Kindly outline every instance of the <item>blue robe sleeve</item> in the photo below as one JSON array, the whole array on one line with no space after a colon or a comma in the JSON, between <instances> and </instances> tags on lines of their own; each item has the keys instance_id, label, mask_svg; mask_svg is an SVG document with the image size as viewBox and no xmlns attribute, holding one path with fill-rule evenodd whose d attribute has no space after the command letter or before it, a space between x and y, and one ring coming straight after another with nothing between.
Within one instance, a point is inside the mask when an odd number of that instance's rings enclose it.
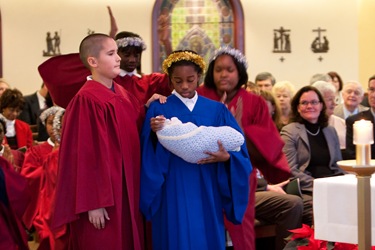
<instances>
[{"instance_id":1,"label":"blue robe sleeve","mask_svg":"<svg viewBox=\"0 0 375 250\"><path fill-rule=\"evenodd\" d=\"M141 167L140 208L146 219L150 220L156 212L159 209L162 197L162 187L165 180L165 176L168 168L169 152L158 143L156 135L151 129L150 124L150 119L160 114L155 114L155 105L151 105L147 112L141 135L142 159Z\"/></svg>"},{"instance_id":2,"label":"blue robe sleeve","mask_svg":"<svg viewBox=\"0 0 375 250\"><path fill-rule=\"evenodd\" d=\"M220 186L223 205L224 210L228 220L229 220L235 224L241 223L243 217L247 207L250 189L249 188L249 176L252 170L252 167L245 142L241 147L240 151L229 151L230 157L229 161L224 163L219 163L218 174L218 178ZM224 122L223 126L229 126L239 131L243 134L238 124L235 119L225 106L223 118Z\"/></svg>"}]
</instances>

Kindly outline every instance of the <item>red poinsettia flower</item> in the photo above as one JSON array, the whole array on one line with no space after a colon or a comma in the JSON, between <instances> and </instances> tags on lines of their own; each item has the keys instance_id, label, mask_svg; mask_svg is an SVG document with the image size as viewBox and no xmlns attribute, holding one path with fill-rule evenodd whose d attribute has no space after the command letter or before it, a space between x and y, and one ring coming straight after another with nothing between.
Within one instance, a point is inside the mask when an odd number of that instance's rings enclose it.
<instances>
[{"instance_id":1,"label":"red poinsettia flower","mask_svg":"<svg viewBox=\"0 0 375 250\"><path fill-rule=\"evenodd\" d=\"M334 249L337 250L358 250L358 246L354 244L342 243L340 243L336 242L334 246Z\"/></svg>"},{"instance_id":2,"label":"red poinsettia flower","mask_svg":"<svg viewBox=\"0 0 375 250\"><path fill-rule=\"evenodd\" d=\"M314 233L314 229L310 228L307 224L303 224L301 228L290 230L289 231L293 233L292 237L290 238L291 242L295 241L298 242L297 245L297 250L326 250L330 249L337 250L358 250L358 246L354 244L342 243L337 243L329 242L322 240L315 239ZM371 250L375 250L375 246L372 246ZM303 240L301 241L301 239L306 239L309 241Z\"/></svg>"},{"instance_id":3,"label":"red poinsettia flower","mask_svg":"<svg viewBox=\"0 0 375 250\"><path fill-rule=\"evenodd\" d=\"M310 226L303 224L301 228L290 230L289 231L293 233L291 240L294 240L300 238L310 238L311 235L313 235L314 230L310 228Z\"/></svg>"}]
</instances>

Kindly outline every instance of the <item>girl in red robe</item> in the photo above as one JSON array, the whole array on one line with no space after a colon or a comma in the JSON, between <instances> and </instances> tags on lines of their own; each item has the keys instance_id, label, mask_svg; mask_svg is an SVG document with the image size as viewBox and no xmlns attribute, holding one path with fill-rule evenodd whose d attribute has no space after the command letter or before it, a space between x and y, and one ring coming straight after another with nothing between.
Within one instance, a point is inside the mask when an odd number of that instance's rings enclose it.
<instances>
[{"instance_id":1,"label":"girl in red robe","mask_svg":"<svg viewBox=\"0 0 375 250\"><path fill-rule=\"evenodd\" d=\"M277 129L269 115L267 106L264 100L260 97L246 91L242 86L245 86L248 80L246 59L242 53L235 49L224 47L216 51L215 55L209 65L203 86L197 89L199 94L208 98L225 103L229 109L236 118L245 135L250 158L253 166L259 169L263 173L267 180L273 183L279 183L290 178L290 170L285 155L282 153L283 143ZM226 219L226 227L230 234L235 250L255 250L254 216L255 212L254 206L256 186L256 171L253 171L250 177L250 190L248 207L241 225L234 225Z\"/></svg>"},{"instance_id":2,"label":"girl in red robe","mask_svg":"<svg viewBox=\"0 0 375 250\"><path fill-rule=\"evenodd\" d=\"M23 221L27 229L31 229L36 215L37 215L38 209L37 209L40 190L41 177L43 172L43 166L47 158L47 155L52 152L53 147L54 148L56 140L53 131L53 123L54 115L63 108L57 106L53 106L43 112L40 116L41 121L46 128L47 133L50 136L48 140L42 143L30 148L26 151L23 166L20 174L27 178L29 190L31 191L31 200L27 208L23 217Z\"/></svg>"},{"instance_id":3,"label":"girl in red robe","mask_svg":"<svg viewBox=\"0 0 375 250\"><path fill-rule=\"evenodd\" d=\"M65 112L65 109L61 109L54 115L53 124L53 132L55 140L54 148L46 157L43 163L43 170L41 179L40 196L40 200L38 204L38 212L34 224L38 234L40 244L38 250L63 250L68 248L68 240L67 229L65 225L58 228L52 231L51 228L51 220L53 213L53 208L55 196L55 191L57 178L58 166L59 145L60 141L62 119Z\"/></svg>"}]
</instances>

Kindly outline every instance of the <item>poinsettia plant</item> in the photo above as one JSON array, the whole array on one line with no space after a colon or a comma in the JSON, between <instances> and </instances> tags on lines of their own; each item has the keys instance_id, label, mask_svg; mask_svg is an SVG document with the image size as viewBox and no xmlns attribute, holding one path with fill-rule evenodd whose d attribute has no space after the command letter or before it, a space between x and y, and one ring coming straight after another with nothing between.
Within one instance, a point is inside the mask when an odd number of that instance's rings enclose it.
<instances>
[{"instance_id":1,"label":"poinsettia plant","mask_svg":"<svg viewBox=\"0 0 375 250\"><path fill-rule=\"evenodd\" d=\"M341 250L358 250L358 246L354 244L343 243L333 242L329 242L322 240L315 239L314 234L314 229L304 223L300 229L288 230L293 233L289 238L289 242L285 246L284 250ZM375 246L373 246L371 250L375 250Z\"/></svg>"}]
</instances>

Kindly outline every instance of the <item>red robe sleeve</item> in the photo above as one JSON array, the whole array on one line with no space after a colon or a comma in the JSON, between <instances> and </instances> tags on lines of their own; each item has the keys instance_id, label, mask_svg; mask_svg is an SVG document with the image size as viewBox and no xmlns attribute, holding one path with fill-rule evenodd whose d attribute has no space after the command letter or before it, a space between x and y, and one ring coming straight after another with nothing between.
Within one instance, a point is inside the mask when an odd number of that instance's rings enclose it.
<instances>
[{"instance_id":1,"label":"red robe sleeve","mask_svg":"<svg viewBox=\"0 0 375 250\"><path fill-rule=\"evenodd\" d=\"M15 128L17 140L17 146L18 148L25 147L29 148L32 147L33 143L33 139L32 132L30 128L29 124L26 123L20 120L16 119L15 122ZM6 137L4 137L4 143L6 144L7 142Z\"/></svg>"},{"instance_id":2,"label":"red robe sleeve","mask_svg":"<svg viewBox=\"0 0 375 250\"><path fill-rule=\"evenodd\" d=\"M0 249L28 249L27 238L25 231L21 222L21 218L29 200L29 195L25 178L15 172L9 162L2 157L0 157L0 196L3 197L0 201ZM2 185L6 185L4 189Z\"/></svg>"},{"instance_id":3,"label":"red robe sleeve","mask_svg":"<svg viewBox=\"0 0 375 250\"><path fill-rule=\"evenodd\" d=\"M240 125L245 135L251 161L254 167L258 168L269 182L274 183L282 182L290 177L290 169L286 157L282 151L284 143L281 138L279 133L270 116L265 102L261 97L248 92L241 88L228 105L229 109L239 122ZM220 98L215 91L202 86L198 89L198 93L211 99L219 101Z\"/></svg>"},{"instance_id":4,"label":"red robe sleeve","mask_svg":"<svg viewBox=\"0 0 375 250\"><path fill-rule=\"evenodd\" d=\"M39 73L41 77L46 85L53 100L56 104L64 108L68 106L69 102L84 84L87 76L91 75L91 72L85 67L81 61L78 53L73 53L71 54L55 56L42 63L38 68Z\"/></svg>"},{"instance_id":5,"label":"red robe sleeve","mask_svg":"<svg viewBox=\"0 0 375 250\"><path fill-rule=\"evenodd\" d=\"M52 146L45 142L41 144L33 147L32 147L27 150L25 154L25 158L23 166L21 170L21 175L25 176L27 180L28 184L28 188L31 193L30 198L30 202L23 216L23 221L26 227L30 229L33 223L34 219L37 214L37 208L40 195L40 182L43 171L43 163L46 157L52 150Z\"/></svg>"}]
</instances>

